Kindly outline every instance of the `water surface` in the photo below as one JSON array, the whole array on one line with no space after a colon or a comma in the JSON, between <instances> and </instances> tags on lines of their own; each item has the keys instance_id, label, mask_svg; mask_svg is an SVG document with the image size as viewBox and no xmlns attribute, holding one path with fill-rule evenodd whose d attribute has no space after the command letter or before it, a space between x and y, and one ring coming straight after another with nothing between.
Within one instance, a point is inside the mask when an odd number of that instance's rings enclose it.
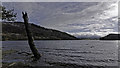
<instances>
[{"instance_id":1,"label":"water surface","mask_svg":"<svg viewBox=\"0 0 120 68\"><path fill-rule=\"evenodd\" d=\"M41 40L39 41L35 41L35 44L39 51L42 55L42 57L41 57L44 62L57 63L64 63L71 64L82 65L86 65L103 66L116 66L118 65L117 60L118 62L118 41L107 41L91 40ZM27 41L3 41L3 51L13 49L18 51L31 52L28 44ZM2 57L4 58L3 61L6 62L11 62L24 61L19 58L23 57L27 57L26 56L14 54L14 57L13 54L10 54L8 59L8 56ZM13 59L16 57L17 57L17 59Z\"/></svg>"}]
</instances>

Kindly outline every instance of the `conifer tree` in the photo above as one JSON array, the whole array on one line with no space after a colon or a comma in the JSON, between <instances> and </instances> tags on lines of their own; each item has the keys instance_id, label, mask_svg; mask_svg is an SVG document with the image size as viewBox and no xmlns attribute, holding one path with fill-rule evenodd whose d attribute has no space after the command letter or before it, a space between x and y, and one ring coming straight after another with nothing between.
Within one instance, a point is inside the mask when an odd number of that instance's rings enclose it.
<instances>
[{"instance_id":1,"label":"conifer tree","mask_svg":"<svg viewBox=\"0 0 120 68\"><path fill-rule=\"evenodd\" d=\"M14 9L7 10L4 6L0 6L1 11L0 12L1 18L2 16L2 21L15 21L16 19L16 17L17 13L14 13Z\"/></svg>"}]
</instances>

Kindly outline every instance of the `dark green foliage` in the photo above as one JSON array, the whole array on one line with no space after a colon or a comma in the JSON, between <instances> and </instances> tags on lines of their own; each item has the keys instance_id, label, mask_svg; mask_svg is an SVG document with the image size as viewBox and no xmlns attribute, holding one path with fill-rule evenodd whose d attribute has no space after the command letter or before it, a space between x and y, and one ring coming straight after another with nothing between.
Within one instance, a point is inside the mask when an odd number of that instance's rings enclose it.
<instances>
[{"instance_id":1,"label":"dark green foliage","mask_svg":"<svg viewBox=\"0 0 120 68\"><path fill-rule=\"evenodd\" d=\"M77 38L64 32L59 31L51 29L49 29L33 24L28 24L31 25L31 31L35 40L73 40L77 39ZM23 22L6 22L2 23L2 32L3 30L2 38L3 36L2 40L26 40L27 39L26 32L24 29L25 29L24 24Z\"/></svg>"},{"instance_id":2,"label":"dark green foliage","mask_svg":"<svg viewBox=\"0 0 120 68\"><path fill-rule=\"evenodd\" d=\"M1 10L2 16L2 20L5 21L15 21L16 19L16 17L17 13L14 13L14 9L7 10L4 6L0 6L2 7L2 12Z\"/></svg>"}]
</instances>

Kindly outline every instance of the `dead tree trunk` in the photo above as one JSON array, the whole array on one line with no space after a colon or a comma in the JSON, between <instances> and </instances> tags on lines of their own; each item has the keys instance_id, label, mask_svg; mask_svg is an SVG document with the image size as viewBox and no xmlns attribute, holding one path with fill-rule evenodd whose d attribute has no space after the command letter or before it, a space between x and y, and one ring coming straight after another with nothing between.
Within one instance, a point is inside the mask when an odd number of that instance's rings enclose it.
<instances>
[{"instance_id":1,"label":"dead tree trunk","mask_svg":"<svg viewBox=\"0 0 120 68\"><path fill-rule=\"evenodd\" d=\"M28 39L28 42L31 50L35 58L35 59L39 59L41 56L38 51L36 47L35 46L33 41L34 41L30 30L28 21L28 17L26 11L25 13L23 12L22 11L24 22L25 27Z\"/></svg>"}]
</instances>

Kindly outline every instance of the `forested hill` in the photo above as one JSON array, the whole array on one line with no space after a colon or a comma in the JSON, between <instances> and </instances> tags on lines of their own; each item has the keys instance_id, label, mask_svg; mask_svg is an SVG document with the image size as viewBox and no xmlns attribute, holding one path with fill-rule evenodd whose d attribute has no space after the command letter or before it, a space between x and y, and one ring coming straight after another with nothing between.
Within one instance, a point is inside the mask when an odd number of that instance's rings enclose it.
<instances>
[{"instance_id":1,"label":"forested hill","mask_svg":"<svg viewBox=\"0 0 120 68\"><path fill-rule=\"evenodd\" d=\"M120 34L110 34L104 37L101 37L100 40L120 40Z\"/></svg>"},{"instance_id":2,"label":"forested hill","mask_svg":"<svg viewBox=\"0 0 120 68\"><path fill-rule=\"evenodd\" d=\"M59 30L48 29L34 24L30 24L31 27L30 28L33 36L35 40L73 40L77 39L77 38L64 32L58 31ZM27 38L25 30L25 27L23 22L2 22L2 40L26 40Z\"/></svg>"}]
</instances>

